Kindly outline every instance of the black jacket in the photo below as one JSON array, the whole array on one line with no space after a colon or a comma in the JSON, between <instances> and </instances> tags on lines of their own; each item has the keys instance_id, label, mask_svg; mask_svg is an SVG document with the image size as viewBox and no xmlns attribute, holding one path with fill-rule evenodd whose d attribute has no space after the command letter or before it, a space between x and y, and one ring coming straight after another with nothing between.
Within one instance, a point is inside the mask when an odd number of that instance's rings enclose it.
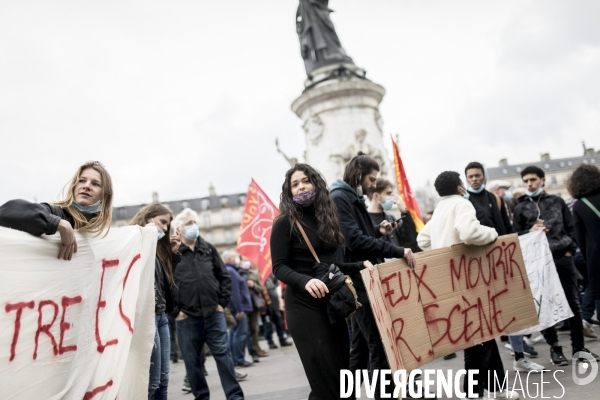
<instances>
[{"instance_id":1,"label":"black jacket","mask_svg":"<svg viewBox=\"0 0 600 400\"><path fill-rule=\"evenodd\" d=\"M513 221L513 230L520 235L528 233L538 219L544 220L544 224L548 231L546 233L550 249L554 258L558 258L564 256L567 251L574 255L577 249L577 246L571 213L563 199L559 197L542 192L539 196L533 197L525 195L519 198L519 203L515 209Z\"/></svg>"},{"instance_id":2,"label":"black jacket","mask_svg":"<svg viewBox=\"0 0 600 400\"><path fill-rule=\"evenodd\" d=\"M160 314L163 312L169 313L173 311L175 307L172 294L171 287L167 273L163 264L157 256L155 259L155 313ZM172 267L174 270L181 259L181 254L179 253L172 253Z\"/></svg>"},{"instance_id":3,"label":"black jacket","mask_svg":"<svg viewBox=\"0 0 600 400\"><path fill-rule=\"evenodd\" d=\"M55 234L61 219L68 221L74 227L74 219L68 211L58 206L45 203L38 204L29 202L25 200L18 199L16 200L11 200L0 206L0 226L26 232L35 236L40 236L44 234L51 235Z\"/></svg>"},{"instance_id":4,"label":"black jacket","mask_svg":"<svg viewBox=\"0 0 600 400\"><path fill-rule=\"evenodd\" d=\"M594 300L600 300L600 217L594 213L591 208L579 199L573 206L573 215L575 232L579 246L588 266L588 274L589 286ZM590 202L600 211L600 192L584 197Z\"/></svg>"},{"instance_id":5,"label":"black jacket","mask_svg":"<svg viewBox=\"0 0 600 400\"><path fill-rule=\"evenodd\" d=\"M512 232L512 228L504 201L500 200L500 209L498 206L498 198L495 194L491 193L484 189L481 193L477 193L469 192L469 200L473 205L476 211L476 216L482 225L494 228L497 232L499 236L506 235Z\"/></svg>"},{"instance_id":6,"label":"black jacket","mask_svg":"<svg viewBox=\"0 0 600 400\"><path fill-rule=\"evenodd\" d=\"M218 252L213 245L199 237L193 250L184 244L180 245L181 260L174 270L174 285L171 289L174 301L185 314L200 317L209 317L215 312L218 304L224 308L228 306L231 293L231 280L228 272Z\"/></svg>"},{"instance_id":7,"label":"black jacket","mask_svg":"<svg viewBox=\"0 0 600 400\"><path fill-rule=\"evenodd\" d=\"M374 264L382 263L384 258L400 258L404 256L404 249L384 240L379 239L380 233L373 223L365 205L354 191L344 181L338 180L331 185L331 195L336 206L345 242L344 254L343 259L347 262L352 262L369 260ZM361 302L368 302L366 295L366 290L360 274L356 273L351 276Z\"/></svg>"},{"instance_id":8,"label":"black jacket","mask_svg":"<svg viewBox=\"0 0 600 400\"><path fill-rule=\"evenodd\" d=\"M382 235L381 239L400 247L409 248L416 253L422 251L418 246L416 239L418 234L416 230L416 226L409 210L401 213L401 219L399 222L397 227L388 235ZM384 219L391 223L396 221L396 218L392 215L385 212L377 213L368 212L376 228L376 229Z\"/></svg>"}]
</instances>

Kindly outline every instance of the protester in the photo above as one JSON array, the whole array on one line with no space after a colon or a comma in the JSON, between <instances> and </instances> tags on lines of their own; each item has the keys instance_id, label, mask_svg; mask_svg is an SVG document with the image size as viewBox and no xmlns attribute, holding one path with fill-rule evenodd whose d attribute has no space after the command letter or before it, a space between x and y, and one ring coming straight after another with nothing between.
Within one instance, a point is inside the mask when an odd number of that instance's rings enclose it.
<instances>
[{"instance_id":1,"label":"protester","mask_svg":"<svg viewBox=\"0 0 600 400\"><path fill-rule=\"evenodd\" d=\"M268 357L268 352L260 348L259 343L259 321L261 314L264 310L262 295L265 289L260 280L260 276L255 266L253 266L249 260L245 259L240 263L239 273L245 280L250 293L250 297L252 301L252 310L247 313L249 329L249 335L247 341L248 350L252 358L254 363L260 362L260 357Z\"/></svg>"},{"instance_id":2,"label":"protester","mask_svg":"<svg viewBox=\"0 0 600 400\"><path fill-rule=\"evenodd\" d=\"M410 212L406 208L402 199L399 195L393 193L393 185L386 179L378 178L376 182L376 188L368 192L369 204L367 209L372 221L378 227L384 219L391 223L395 222L396 218L392 215L388 213L395 204L397 206L401 214L397 227L388 235L383 235L381 239L392 243L397 246L402 247L409 248L414 252L419 252L420 250L416 244L417 231L416 226Z\"/></svg>"},{"instance_id":3,"label":"protester","mask_svg":"<svg viewBox=\"0 0 600 400\"><path fill-rule=\"evenodd\" d=\"M245 351L247 340L249 336L248 329L248 321L246 313L253 311L252 304L249 290L246 281L238 272L239 257L233 250L228 250L223 253L223 258L232 282L232 287L229 308L236 321L236 325L229 330L229 346L232 353L234 365L237 367L246 367L254 365L245 359Z\"/></svg>"},{"instance_id":4,"label":"protester","mask_svg":"<svg viewBox=\"0 0 600 400\"><path fill-rule=\"evenodd\" d=\"M512 198L512 193L510 190L511 186L510 182L502 180L495 180L486 184L486 190L494 194L504 202L509 202Z\"/></svg>"},{"instance_id":5,"label":"protester","mask_svg":"<svg viewBox=\"0 0 600 400\"><path fill-rule=\"evenodd\" d=\"M275 326L276 332L279 339L280 346L283 347L291 346L292 344L288 342L285 336L283 321L281 310L281 297L278 290L279 286L279 280L271 273L265 282L265 287L271 302L267 306L267 314L264 320L266 323L264 324L265 330L265 338L269 345L270 349L276 349L278 348L273 339L273 325Z\"/></svg>"},{"instance_id":6,"label":"protester","mask_svg":"<svg viewBox=\"0 0 600 400\"><path fill-rule=\"evenodd\" d=\"M540 230L545 231L559 278L569 305L574 315L569 320L572 349L574 354L581 351L589 354L598 359L597 355L585 349L581 308L579 300L576 272L572 259L577 249L577 244L571 214L564 201L560 197L548 194L544 192L545 174L541 168L534 166L528 166L521 171L521 176L527 190L526 195L519 199L519 204L515 209L513 225L514 229L519 235ZM568 365L568 361L563 353L562 348L559 344L557 333L553 326L542 332L547 342L551 347L550 352L551 362L556 365Z\"/></svg>"},{"instance_id":7,"label":"protester","mask_svg":"<svg viewBox=\"0 0 600 400\"><path fill-rule=\"evenodd\" d=\"M364 268L373 269L372 263L366 262L342 263L335 259L336 252L344 242L335 206L329 193L324 179L319 172L306 164L298 163L286 173L280 200L280 214L274 221L271 239L271 249L274 275L287 286L285 293L286 317L289 330L293 338L311 388L309 399L322 400L338 399L340 395L339 388L340 370L349 368L348 337L344 319L328 314L329 299L327 286L319 279L315 277L315 269L322 264L328 265L335 263L344 274L357 273ZM301 224L321 263L317 263L296 224L297 220Z\"/></svg>"},{"instance_id":8,"label":"protester","mask_svg":"<svg viewBox=\"0 0 600 400\"><path fill-rule=\"evenodd\" d=\"M0 207L0 226L26 232L35 236L60 234L61 244L58 254L59 259L70 260L77 251L77 244L74 231L89 232L99 235L105 230L109 230L112 217L112 203L113 193L111 177L103 165L97 161L89 161L80 166L70 181L63 190L62 200L50 203L31 203L25 200L11 200Z\"/></svg>"},{"instance_id":9,"label":"protester","mask_svg":"<svg viewBox=\"0 0 600 400\"><path fill-rule=\"evenodd\" d=\"M597 319L600 319L600 169L593 165L583 164L574 171L567 185L568 190L572 197L578 200L573 206L573 217L575 233L581 253L587 264L588 286L584 296L583 322L591 331L592 317L595 307Z\"/></svg>"},{"instance_id":10,"label":"protester","mask_svg":"<svg viewBox=\"0 0 600 400\"><path fill-rule=\"evenodd\" d=\"M436 179L434 185L441 199L429 223L424 226L417 238L419 247L425 250L432 250L450 246L461 243L481 246L494 242L499 235L494 228L485 226L478 220L475 208L472 203L463 199L468 193L457 172L444 171ZM483 398L485 388L491 392L499 388L494 379L489 377L496 375L500 382L504 382L505 372L495 339L465 350L465 370L478 370L477 383L473 385L478 398ZM499 398L519 399L519 394L513 391L507 390L502 392L496 392L494 397ZM468 377L464 382L464 391L466 392L470 385Z\"/></svg>"},{"instance_id":11,"label":"protester","mask_svg":"<svg viewBox=\"0 0 600 400\"><path fill-rule=\"evenodd\" d=\"M178 233L169 236L173 215L169 209L157 203L153 203L142 208L131 220L130 225L137 225L141 226L154 225L157 229L157 242L154 279L155 305L155 335L151 358L148 394L148 399L167 400L170 367L170 335L166 313L172 312L174 305L170 289L173 283L173 270L181 259L181 255L178 251L181 244Z\"/></svg>"},{"instance_id":12,"label":"protester","mask_svg":"<svg viewBox=\"0 0 600 400\"><path fill-rule=\"evenodd\" d=\"M192 391L196 399L208 399L210 395L203 370L201 352L203 344L207 344L215 360L223 389L228 400L238 400L244 398L242 390L236 379L233 362L229 352L226 323L223 311L228 306L231 293L231 280L228 272L217 251L213 245L205 241L199 234L197 213L187 207L173 219L175 228L180 235L182 243L179 250L182 258L174 272L174 285L172 289L174 299L181 310L176 319L178 340Z\"/></svg>"},{"instance_id":13,"label":"protester","mask_svg":"<svg viewBox=\"0 0 600 400\"><path fill-rule=\"evenodd\" d=\"M512 227L504 200L506 190L512 185L505 181L492 181L488 187L490 191L486 190L485 179L485 172L482 164L475 162L470 162L465 169L465 173L469 184L468 192L466 197L473 205L476 211L477 218L483 226L487 226L495 229L499 236L512 233ZM542 371L545 367L533 362L524 355L527 354L531 357L536 357L537 353L534 348L524 343L522 335L508 336L508 342L505 346L514 352L513 370L522 372L535 371ZM475 346L477 347L465 350L465 357L479 357L479 346Z\"/></svg>"},{"instance_id":14,"label":"protester","mask_svg":"<svg viewBox=\"0 0 600 400\"><path fill-rule=\"evenodd\" d=\"M363 195L376 188L377 176L379 172L379 165L374 159L360 151L346 166L343 179L336 180L330 187L331 195L336 206L343 235L345 239L344 260L349 263L367 259L374 264L382 262L384 258L406 258L409 265L414 266L414 256L412 251L380 239L381 235L389 235L397 225L386 220L382 221L379 226L375 227L366 207ZM352 341L350 359L350 370L368 368L370 375L375 370L390 369L361 275L357 272L350 275L356 289L359 302L364 305L351 317L352 327ZM375 391L377 399L380 395L379 379ZM364 364L368 359L368 365Z\"/></svg>"}]
</instances>

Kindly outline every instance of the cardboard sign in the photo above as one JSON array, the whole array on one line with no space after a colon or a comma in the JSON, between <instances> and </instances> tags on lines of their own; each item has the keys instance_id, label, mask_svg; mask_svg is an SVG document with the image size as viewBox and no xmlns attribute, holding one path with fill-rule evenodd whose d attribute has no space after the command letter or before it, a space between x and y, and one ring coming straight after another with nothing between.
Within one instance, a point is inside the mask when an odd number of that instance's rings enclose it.
<instances>
[{"instance_id":1,"label":"cardboard sign","mask_svg":"<svg viewBox=\"0 0 600 400\"><path fill-rule=\"evenodd\" d=\"M491 339L527 328L539 323L517 235L500 236L497 241L487 246L474 246L460 245L416 254L417 264L413 271L402 258L379 265L371 276L366 269L361 273L366 286L371 304L392 371L400 369L412 370L437 358Z\"/></svg>"},{"instance_id":2,"label":"cardboard sign","mask_svg":"<svg viewBox=\"0 0 600 400\"><path fill-rule=\"evenodd\" d=\"M572 317L574 315L568 304L562 285L559 278L549 246L545 232L541 231L536 231L519 237L531 289L539 319L539 325L534 326L515 333L514 334L524 335L539 331L553 326L559 322Z\"/></svg>"},{"instance_id":3,"label":"cardboard sign","mask_svg":"<svg viewBox=\"0 0 600 400\"><path fill-rule=\"evenodd\" d=\"M0 228L0 370L3 399L147 399L150 359L155 333L154 294L154 268L157 237L156 228L131 226L111 229L107 237L76 233L78 251L70 261L57 259L61 241L59 235L36 237L23 232Z\"/></svg>"}]
</instances>

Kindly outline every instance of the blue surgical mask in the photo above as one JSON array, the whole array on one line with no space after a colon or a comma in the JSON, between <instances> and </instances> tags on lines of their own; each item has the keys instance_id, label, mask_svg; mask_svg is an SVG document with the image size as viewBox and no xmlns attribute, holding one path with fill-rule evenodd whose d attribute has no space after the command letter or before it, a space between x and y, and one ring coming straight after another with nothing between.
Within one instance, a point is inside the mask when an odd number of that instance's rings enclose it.
<instances>
[{"instance_id":1,"label":"blue surgical mask","mask_svg":"<svg viewBox=\"0 0 600 400\"><path fill-rule=\"evenodd\" d=\"M161 227L156 226L158 235L157 237L157 241L161 240L165 235L164 231L160 228Z\"/></svg>"},{"instance_id":2,"label":"blue surgical mask","mask_svg":"<svg viewBox=\"0 0 600 400\"><path fill-rule=\"evenodd\" d=\"M386 196L385 198L385 202L383 203L381 203L381 205L384 211L388 211L393 207L394 203L394 197L392 196Z\"/></svg>"},{"instance_id":3,"label":"blue surgical mask","mask_svg":"<svg viewBox=\"0 0 600 400\"><path fill-rule=\"evenodd\" d=\"M533 192L526 191L525 195L532 197L536 197L542 193L543 189L542 187L541 187L536 190L536 191L532 193Z\"/></svg>"},{"instance_id":4,"label":"blue surgical mask","mask_svg":"<svg viewBox=\"0 0 600 400\"><path fill-rule=\"evenodd\" d=\"M195 224L191 225L185 226L186 231L184 235L185 238L189 240L194 240L198 238L199 236L199 230L198 225Z\"/></svg>"},{"instance_id":5,"label":"blue surgical mask","mask_svg":"<svg viewBox=\"0 0 600 400\"><path fill-rule=\"evenodd\" d=\"M509 202L512 198L512 193L510 191L506 191L504 195L504 197L505 201Z\"/></svg>"},{"instance_id":6,"label":"blue surgical mask","mask_svg":"<svg viewBox=\"0 0 600 400\"><path fill-rule=\"evenodd\" d=\"M165 235L164 231L157 225L155 223L153 219L152 217L151 219L157 229L157 241L161 240Z\"/></svg>"},{"instance_id":7,"label":"blue surgical mask","mask_svg":"<svg viewBox=\"0 0 600 400\"><path fill-rule=\"evenodd\" d=\"M91 205L87 206L82 206L77 203L77 202L73 201L72 204L77 210L84 214L95 214L99 212L103 203L100 199L99 201Z\"/></svg>"},{"instance_id":8,"label":"blue surgical mask","mask_svg":"<svg viewBox=\"0 0 600 400\"><path fill-rule=\"evenodd\" d=\"M465 192L462 194L464 199L467 200L469 199L470 195L463 187L459 187L460 190Z\"/></svg>"},{"instance_id":9,"label":"blue surgical mask","mask_svg":"<svg viewBox=\"0 0 600 400\"><path fill-rule=\"evenodd\" d=\"M485 188L485 184L480 187L480 188L476 190L470 187L468 188L468 192L475 193L473 194L478 194L482 192Z\"/></svg>"}]
</instances>

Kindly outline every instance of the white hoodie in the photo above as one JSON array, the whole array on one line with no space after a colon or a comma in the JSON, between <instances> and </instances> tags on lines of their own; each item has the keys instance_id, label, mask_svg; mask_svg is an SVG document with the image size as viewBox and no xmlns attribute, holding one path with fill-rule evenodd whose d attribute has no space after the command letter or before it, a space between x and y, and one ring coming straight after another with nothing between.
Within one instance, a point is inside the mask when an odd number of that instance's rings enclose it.
<instances>
[{"instance_id":1,"label":"white hoodie","mask_svg":"<svg viewBox=\"0 0 600 400\"><path fill-rule=\"evenodd\" d=\"M462 243L470 245L485 245L494 241L498 236L495 229L481 225L476 216L476 210L470 201L466 200L461 195L453 195L449 196L444 196L436 208L431 220L425 225L418 235L417 240L419 247L424 250L428 250L449 247L453 245Z\"/></svg>"}]
</instances>

